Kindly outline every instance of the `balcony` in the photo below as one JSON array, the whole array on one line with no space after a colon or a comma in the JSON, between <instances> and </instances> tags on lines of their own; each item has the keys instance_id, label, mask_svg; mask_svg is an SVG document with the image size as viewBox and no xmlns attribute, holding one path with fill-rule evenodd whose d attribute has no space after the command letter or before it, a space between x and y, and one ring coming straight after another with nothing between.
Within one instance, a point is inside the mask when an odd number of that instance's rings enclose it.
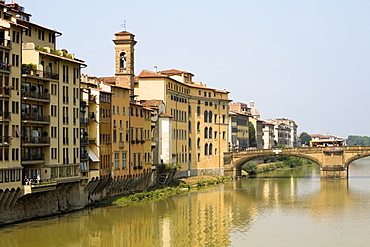
<instances>
[{"instance_id":1,"label":"balcony","mask_svg":"<svg viewBox=\"0 0 370 247\"><path fill-rule=\"evenodd\" d=\"M50 137L27 137L23 136L22 139L22 146L49 146L50 144Z\"/></svg>"},{"instance_id":2,"label":"balcony","mask_svg":"<svg viewBox=\"0 0 370 247\"><path fill-rule=\"evenodd\" d=\"M80 145L88 145L89 143L89 138L86 136L81 138Z\"/></svg>"},{"instance_id":3,"label":"balcony","mask_svg":"<svg viewBox=\"0 0 370 247\"><path fill-rule=\"evenodd\" d=\"M46 115L38 115L37 113L35 114L23 114L22 117L22 122L32 122L44 124L50 124L50 116Z\"/></svg>"},{"instance_id":4,"label":"balcony","mask_svg":"<svg viewBox=\"0 0 370 247\"><path fill-rule=\"evenodd\" d=\"M9 88L4 88L4 85L1 89L0 87L0 97L10 97L11 89Z\"/></svg>"},{"instance_id":5,"label":"balcony","mask_svg":"<svg viewBox=\"0 0 370 247\"><path fill-rule=\"evenodd\" d=\"M22 163L33 163L31 164L35 163L42 162L44 161L44 155L42 154L36 154L22 153Z\"/></svg>"},{"instance_id":6,"label":"balcony","mask_svg":"<svg viewBox=\"0 0 370 247\"><path fill-rule=\"evenodd\" d=\"M0 121L10 121L11 119L11 112L6 112L0 111Z\"/></svg>"},{"instance_id":7,"label":"balcony","mask_svg":"<svg viewBox=\"0 0 370 247\"><path fill-rule=\"evenodd\" d=\"M40 101L46 102L50 102L50 94L46 93L32 92L28 92L24 91L26 92L22 92L22 97L24 100L28 100L28 99Z\"/></svg>"},{"instance_id":8,"label":"balcony","mask_svg":"<svg viewBox=\"0 0 370 247\"><path fill-rule=\"evenodd\" d=\"M3 71L7 72L10 72L11 68L11 65L10 64L0 63L0 71L5 72Z\"/></svg>"},{"instance_id":9,"label":"balcony","mask_svg":"<svg viewBox=\"0 0 370 247\"><path fill-rule=\"evenodd\" d=\"M84 151L86 151L86 152L82 152L82 150L80 155L81 155L80 161L81 160L88 160L89 158L87 151L85 149Z\"/></svg>"},{"instance_id":10,"label":"balcony","mask_svg":"<svg viewBox=\"0 0 370 247\"><path fill-rule=\"evenodd\" d=\"M4 39L0 39L0 48L4 48L11 49L12 47L12 42L9 40Z\"/></svg>"},{"instance_id":11,"label":"balcony","mask_svg":"<svg viewBox=\"0 0 370 247\"><path fill-rule=\"evenodd\" d=\"M89 121L95 121L96 120L95 115L95 113L93 112L89 112Z\"/></svg>"},{"instance_id":12,"label":"balcony","mask_svg":"<svg viewBox=\"0 0 370 247\"><path fill-rule=\"evenodd\" d=\"M96 103L96 97L93 95L89 95L88 101L92 103Z\"/></svg>"},{"instance_id":13,"label":"balcony","mask_svg":"<svg viewBox=\"0 0 370 247\"><path fill-rule=\"evenodd\" d=\"M33 70L23 68L22 71L22 75L37 77L48 79L57 80L59 80L59 74L48 72L40 70L35 71Z\"/></svg>"},{"instance_id":14,"label":"balcony","mask_svg":"<svg viewBox=\"0 0 370 247\"><path fill-rule=\"evenodd\" d=\"M96 139L94 138L89 138L89 144L95 144Z\"/></svg>"},{"instance_id":15,"label":"balcony","mask_svg":"<svg viewBox=\"0 0 370 247\"><path fill-rule=\"evenodd\" d=\"M89 125L89 119L87 118L80 118L80 124L83 125Z\"/></svg>"},{"instance_id":16,"label":"balcony","mask_svg":"<svg viewBox=\"0 0 370 247\"><path fill-rule=\"evenodd\" d=\"M11 144L11 136L0 136L0 146L6 146Z\"/></svg>"}]
</instances>

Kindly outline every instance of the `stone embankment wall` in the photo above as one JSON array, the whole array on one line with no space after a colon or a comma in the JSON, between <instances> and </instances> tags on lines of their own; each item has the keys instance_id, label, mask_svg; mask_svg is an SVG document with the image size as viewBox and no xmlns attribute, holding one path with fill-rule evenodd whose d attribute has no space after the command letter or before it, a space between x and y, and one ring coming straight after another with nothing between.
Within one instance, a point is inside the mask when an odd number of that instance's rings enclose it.
<instances>
[{"instance_id":1,"label":"stone embankment wall","mask_svg":"<svg viewBox=\"0 0 370 247\"><path fill-rule=\"evenodd\" d=\"M0 215L0 225L26 220L34 219L39 217L57 214L81 208L86 205L86 201L81 195L80 187L78 182L69 184L69 186L58 185L56 190L45 192L38 193L28 194L19 198L13 206L9 208L3 209Z\"/></svg>"},{"instance_id":2,"label":"stone embankment wall","mask_svg":"<svg viewBox=\"0 0 370 247\"><path fill-rule=\"evenodd\" d=\"M0 226L3 225L22 221L36 219L42 217L55 215L81 209L92 203L103 199L108 196L129 193L136 191L141 191L146 190L153 181L153 174L149 173L142 177L128 178L106 178L94 179L82 186L79 181L75 182L60 184L57 185L55 190L32 193L27 194L18 198L10 207L4 207L0 208Z\"/></svg>"}]
</instances>

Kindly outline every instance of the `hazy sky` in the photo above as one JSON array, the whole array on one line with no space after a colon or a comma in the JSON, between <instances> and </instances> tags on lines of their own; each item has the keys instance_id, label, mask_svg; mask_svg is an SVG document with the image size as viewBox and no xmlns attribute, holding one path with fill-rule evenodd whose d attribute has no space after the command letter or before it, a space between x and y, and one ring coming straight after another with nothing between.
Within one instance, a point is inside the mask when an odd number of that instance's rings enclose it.
<instances>
[{"instance_id":1,"label":"hazy sky","mask_svg":"<svg viewBox=\"0 0 370 247\"><path fill-rule=\"evenodd\" d=\"M136 75L143 69L153 70L153 66L158 66L158 70L177 69L188 71L195 75L194 80L203 82L209 87L231 91L230 98L235 102L247 102L253 99L263 119L286 117L295 120L299 127L298 132L330 134L346 138L349 135L370 135L370 68L370 0L227 0L221 1L199 0L150 0L112 1L83 0L70 1L20 0L16 2L26 7L26 12L33 14L31 21L64 33L57 41L58 49L65 48L89 65L81 73L99 76L114 76L114 33L122 31L121 24L126 20L127 31L136 35L135 68Z\"/></svg>"}]
</instances>

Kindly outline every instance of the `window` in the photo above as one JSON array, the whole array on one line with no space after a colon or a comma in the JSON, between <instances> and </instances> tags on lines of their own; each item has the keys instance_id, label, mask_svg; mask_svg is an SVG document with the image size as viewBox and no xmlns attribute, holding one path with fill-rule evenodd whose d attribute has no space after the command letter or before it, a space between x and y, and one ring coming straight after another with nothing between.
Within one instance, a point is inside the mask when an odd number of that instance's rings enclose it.
<instances>
[{"instance_id":1,"label":"window","mask_svg":"<svg viewBox=\"0 0 370 247\"><path fill-rule=\"evenodd\" d=\"M15 160L19 160L19 149L17 148L12 148L12 160L14 161Z\"/></svg>"},{"instance_id":2,"label":"window","mask_svg":"<svg viewBox=\"0 0 370 247\"><path fill-rule=\"evenodd\" d=\"M201 113L201 111L200 106L197 106L197 117L200 117Z\"/></svg>"},{"instance_id":3,"label":"window","mask_svg":"<svg viewBox=\"0 0 370 247\"><path fill-rule=\"evenodd\" d=\"M212 111L209 111L208 116L208 122L211 123L212 123Z\"/></svg>"},{"instance_id":4,"label":"window","mask_svg":"<svg viewBox=\"0 0 370 247\"><path fill-rule=\"evenodd\" d=\"M119 152L115 152L114 155L115 160L114 165L114 169L120 169L120 162L119 158L120 154Z\"/></svg>"},{"instance_id":5,"label":"window","mask_svg":"<svg viewBox=\"0 0 370 247\"><path fill-rule=\"evenodd\" d=\"M122 154L122 169L127 169L127 153L125 150Z\"/></svg>"},{"instance_id":6,"label":"window","mask_svg":"<svg viewBox=\"0 0 370 247\"><path fill-rule=\"evenodd\" d=\"M204 130L204 138L207 139L208 137L208 127L205 127Z\"/></svg>"},{"instance_id":7,"label":"window","mask_svg":"<svg viewBox=\"0 0 370 247\"><path fill-rule=\"evenodd\" d=\"M124 52L120 53L120 61L119 59L120 63L120 70L121 68L120 72L124 72L126 69L126 54L127 53Z\"/></svg>"},{"instance_id":8,"label":"window","mask_svg":"<svg viewBox=\"0 0 370 247\"><path fill-rule=\"evenodd\" d=\"M204 147L204 155L208 155L208 144L206 143Z\"/></svg>"},{"instance_id":9,"label":"window","mask_svg":"<svg viewBox=\"0 0 370 247\"><path fill-rule=\"evenodd\" d=\"M51 43L55 43L55 37L54 33L49 33L49 42Z\"/></svg>"},{"instance_id":10,"label":"window","mask_svg":"<svg viewBox=\"0 0 370 247\"><path fill-rule=\"evenodd\" d=\"M208 111L204 111L204 122L207 123L208 121Z\"/></svg>"},{"instance_id":11,"label":"window","mask_svg":"<svg viewBox=\"0 0 370 247\"><path fill-rule=\"evenodd\" d=\"M44 40L44 31L40 29L38 31L38 39L43 40Z\"/></svg>"},{"instance_id":12,"label":"window","mask_svg":"<svg viewBox=\"0 0 370 247\"><path fill-rule=\"evenodd\" d=\"M57 127L51 127L51 136L52 138L56 138L57 136Z\"/></svg>"},{"instance_id":13,"label":"window","mask_svg":"<svg viewBox=\"0 0 370 247\"><path fill-rule=\"evenodd\" d=\"M198 120L197 125L197 133L200 133L200 122Z\"/></svg>"},{"instance_id":14,"label":"window","mask_svg":"<svg viewBox=\"0 0 370 247\"><path fill-rule=\"evenodd\" d=\"M57 148L51 148L51 159L57 159Z\"/></svg>"},{"instance_id":15,"label":"window","mask_svg":"<svg viewBox=\"0 0 370 247\"><path fill-rule=\"evenodd\" d=\"M197 148L199 151L200 147L200 138L198 138L197 141Z\"/></svg>"},{"instance_id":16,"label":"window","mask_svg":"<svg viewBox=\"0 0 370 247\"><path fill-rule=\"evenodd\" d=\"M210 143L209 146L208 154L211 155L212 155L212 151L213 147L212 143Z\"/></svg>"},{"instance_id":17,"label":"window","mask_svg":"<svg viewBox=\"0 0 370 247\"><path fill-rule=\"evenodd\" d=\"M19 114L19 102L12 101L12 113L15 114Z\"/></svg>"}]
</instances>

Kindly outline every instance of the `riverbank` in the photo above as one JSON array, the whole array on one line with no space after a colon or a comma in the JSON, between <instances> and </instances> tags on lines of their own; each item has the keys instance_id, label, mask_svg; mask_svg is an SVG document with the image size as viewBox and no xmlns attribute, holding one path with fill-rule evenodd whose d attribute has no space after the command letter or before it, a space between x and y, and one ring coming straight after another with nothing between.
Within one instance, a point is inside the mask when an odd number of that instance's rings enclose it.
<instances>
[{"instance_id":1,"label":"riverbank","mask_svg":"<svg viewBox=\"0 0 370 247\"><path fill-rule=\"evenodd\" d=\"M198 189L202 187L211 185L215 185L229 181L233 178L229 177L210 176L197 176L193 177L177 179L174 179L171 184L171 186L166 187L147 191L147 192L136 193L128 196L121 197L110 202L113 204L124 206L133 203L145 200L149 200L162 199L171 196L186 192L192 189Z\"/></svg>"}]
</instances>

